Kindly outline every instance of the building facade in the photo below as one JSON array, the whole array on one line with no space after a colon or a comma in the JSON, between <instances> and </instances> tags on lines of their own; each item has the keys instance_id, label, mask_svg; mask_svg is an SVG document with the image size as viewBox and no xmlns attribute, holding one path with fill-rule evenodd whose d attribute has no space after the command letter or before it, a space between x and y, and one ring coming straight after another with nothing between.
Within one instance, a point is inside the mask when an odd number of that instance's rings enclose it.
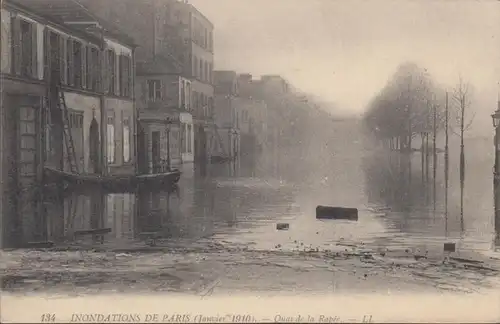
<instances>
[{"instance_id":1,"label":"building facade","mask_svg":"<svg viewBox=\"0 0 500 324\"><path fill-rule=\"evenodd\" d=\"M216 152L223 156L227 156L232 159L236 159L239 155L240 151L240 129L239 125L240 119L238 115L237 102L239 93L238 86L237 73L234 71L214 71L214 85L215 99L214 120L218 134L221 140L221 152Z\"/></svg>"},{"instance_id":2,"label":"building facade","mask_svg":"<svg viewBox=\"0 0 500 324\"><path fill-rule=\"evenodd\" d=\"M129 0L112 0L104 2L99 0L80 0L96 15L121 26L121 30L131 37L138 46L136 53L138 83L135 89L141 126L140 133L141 139L138 148L140 162L148 172L152 172L153 162L177 167L181 163L189 163L194 161L194 130L193 81L189 73L185 73L185 62L190 49L183 37L185 27L176 6L176 1L145 0L141 1ZM152 144L153 135L155 143L160 140L160 144ZM131 17L130 12L138 13ZM167 125L166 119L171 120ZM146 153L141 156L144 149Z\"/></svg>"},{"instance_id":3,"label":"building facade","mask_svg":"<svg viewBox=\"0 0 500 324\"><path fill-rule=\"evenodd\" d=\"M41 238L46 227L36 223L42 221L42 183L44 166L70 172L64 140L64 127L57 115L59 98L52 98L52 84L58 84L68 110L68 129L71 133L75 150L74 163L78 173L111 173L120 172L135 173L135 163L134 158L135 108L133 96L134 69L133 46L124 36L101 29L100 35L88 31L61 11L47 10L50 1L19 0L2 2L2 19L1 76L2 80L1 133L2 219L12 231L5 237L15 236L33 240Z\"/></svg>"},{"instance_id":4,"label":"building facade","mask_svg":"<svg viewBox=\"0 0 500 324\"><path fill-rule=\"evenodd\" d=\"M194 130L191 114L191 81L176 73L171 73L167 62L157 59L150 62L140 64L138 70L136 93L140 127L139 146L140 169L147 173L155 173L157 169L162 167L173 168L180 168L180 164L184 163L193 162L194 156L193 148L194 142Z\"/></svg>"},{"instance_id":5,"label":"building facade","mask_svg":"<svg viewBox=\"0 0 500 324\"><path fill-rule=\"evenodd\" d=\"M214 90L213 81L214 59L214 27L210 20L192 5L186 2L178 1L168 1L168 11L171 15L168 23L173 27L181 37L184 45L180 54L183 64L183 75L192 81L192 94L193 116L195 127L195 161L202 163L207 163L217 142L213 118L214 110Z\"/></svg>"}]
</instances>

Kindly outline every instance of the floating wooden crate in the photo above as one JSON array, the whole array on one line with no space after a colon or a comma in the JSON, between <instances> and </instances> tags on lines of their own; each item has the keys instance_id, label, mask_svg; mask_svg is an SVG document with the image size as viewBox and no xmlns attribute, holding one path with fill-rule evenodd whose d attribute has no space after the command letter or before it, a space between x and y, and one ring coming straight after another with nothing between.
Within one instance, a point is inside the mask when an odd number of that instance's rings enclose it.
<instances>
[{"instance_id":1,"label":"floating wooden crate","mask_svg":"<svg viewBox=\"0 0 500 324\"><path fill-rule=\"evenodd\" d=\"M337 207L323 206L320 205L316 207L316 219L320 219L343 220L347 220L358 221L358 209L356 208Z\"/></svg>"}]
</instances>

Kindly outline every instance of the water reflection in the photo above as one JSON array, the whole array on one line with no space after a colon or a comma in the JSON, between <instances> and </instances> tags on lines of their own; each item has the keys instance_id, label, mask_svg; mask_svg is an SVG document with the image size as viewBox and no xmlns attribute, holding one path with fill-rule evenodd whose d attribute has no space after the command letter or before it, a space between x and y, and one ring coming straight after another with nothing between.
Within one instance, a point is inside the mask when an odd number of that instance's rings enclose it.
<instances>
[{"instance_id":1,"label":"water reflection","mask_svg":"<svg viewBox=\"0 0 500 324\"><path fill-rule=\"evenodd\" d=\"M490 162L485 150L481 145L482 141L477 139L471 139L467 145L471 149L466 157L467 171L470 175L466 177L466 189L464 199L464 216L460 215L458 175L456 152L450 150L450 170L449 211L445 212L444 198L445 194L443 158L439 156L436 165L436 174L435 185L432 175L432 161L429 166L421 165L421 157L420 153L406 154L374 150L364 158L363 164L365 172L366 182L365 191L369 202L374 208L384 212L384 219L389 227L404 234L407 242L415 241L434 244L447 240L458 242L458 248L481 250L489 249L496 233L500 231L498 221L494 225L492 205L490 184L492 175L488 173L491 169L486 167ZM497 238L495 244L499 243Z\"/></svg>"},{"instance_id":2,"label":"water reflection","mask_svg":"<svg viewBox=\"0 0 500 324\"><path fill-rule=\"evenodd\" d=\"M450 174L449 217L444 217L444 181L442 157L438 158L435 198L433 192L432 171L427 172L421 168L420 155L414 152L413 157L397 153L389 154L362 145L359 139L359 132L354 125L336 125L329 137L319 138L296 152L288 152L278 169L268 153L252 160L242 160L196 168L192 165L183 165L182 176L177 187L151 191L144 187L131 194L107 194L95 190L61 194L58 190L47 191L38 209L26 205L18 235L14 235L17 247L29 241L52 241L56 243L95 244L114 243L118 244L147 243L152 237L170 240L193 240L222 233L226 240L230 236L238 241L269 242L277 239L274 222L286 218L291 225L290 235L299 235L320 245L325 242L335 241L339 237L362 235L378 238L384 237L384 246L395 244L414 245L422 242L440 245L443 240L462 240L464 246L475 249L491 248L492 241L500 248L500 239L492 236L493 230L500 234L500 220L493 221L490 162L481 152L473 149L486 150L475 144L467 144L469 148L464 220L460 220L457 174ZM317 223L314 217L314 209L317 204L354 206L361 209L360 221L343 231L337 223ZM451 170L456 170L455 152L451 151ZM39 210L37 214L27 212L28 208ZM364 243L370 241L363 236Z\"/></svg>"}]
</instances>

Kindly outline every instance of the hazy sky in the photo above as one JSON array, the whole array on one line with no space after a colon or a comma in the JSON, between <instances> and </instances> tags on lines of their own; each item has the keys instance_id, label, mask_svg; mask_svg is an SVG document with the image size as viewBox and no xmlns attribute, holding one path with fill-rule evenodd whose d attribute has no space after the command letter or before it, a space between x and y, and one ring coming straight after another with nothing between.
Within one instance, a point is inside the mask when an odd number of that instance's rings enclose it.
<instances>
[{"instance_id":1,"label":"hazy sky","mask_svg":"<svg viewBox=\"0 0 500 324\"><path fill-rule=\"evenodd\" d=\"M215 25L216 69L232 69L257 75L269 73L282 74L300 89L310 92L337 103L340 108L355 112L362 111L372 96L383 86L398 64L405 61L413 61L428 69L436 81L452 86L458 78L459 73L474 85L478 99L487 117L495 107L500 70L500 2L492 1L441 0L418 1L352 0L191 0Z\"/></svg>"}]
</instances>

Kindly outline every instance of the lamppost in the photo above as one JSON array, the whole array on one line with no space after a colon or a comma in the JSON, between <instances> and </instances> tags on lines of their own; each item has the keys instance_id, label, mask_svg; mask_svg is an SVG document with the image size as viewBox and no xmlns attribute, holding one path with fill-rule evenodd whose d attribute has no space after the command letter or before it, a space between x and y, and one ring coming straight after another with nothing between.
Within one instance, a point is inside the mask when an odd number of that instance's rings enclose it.
<instances>
[{"instance_id":1,"label":"lamppost","mask_svg":"<svg viewBox=\"0 0 500 324\"><path fill-rule=\"evenodd\" d=\"M497 110L491 115L493 122L493 126L495 130L494 140L495 152L495 159L493 173L493 183L494 199L495 231L495 242L499 241L498 240L500 223L500 212L499 208L500 202L500 151L500 133L499 129L500 123L500 102L499 100Z\"/></svg>"}]
</instances>

